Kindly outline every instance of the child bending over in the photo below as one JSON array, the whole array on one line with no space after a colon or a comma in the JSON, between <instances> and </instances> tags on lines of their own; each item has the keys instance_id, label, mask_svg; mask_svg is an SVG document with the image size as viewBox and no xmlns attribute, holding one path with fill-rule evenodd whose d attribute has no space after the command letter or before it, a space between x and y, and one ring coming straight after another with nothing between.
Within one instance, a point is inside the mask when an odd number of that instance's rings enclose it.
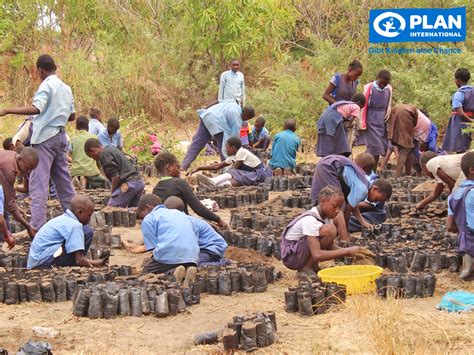
<instances>
[{"instance_id":1,"label":"child bending over","mask_svg":"<svg viewBox=\"0 0 474 355\"><path fill-rule=\"evenodd\" d=\"M461 161L461 168L467 180L462 181L459 186L448 198L448 210L447 229L451 232L458 232L458 249L459 253L463 254L463 264L460 276L461 279L466 279L471 275L472 269L472 260L474 256L474 153L472 151L464 154Z\"/></svg>"},{"instance_id":2,"label":"child bending over","mask_svg":"<svg viewBox=\"0 0 474 355\"><path fill-rule=\"evenodd\" d=\"M296 120L293 118L289 118L285 122L283 131L276 134L272 147L272 156L269 165L273 171L275 176L278 176L283 174L288 175L295 171L296 165L296 155L301 143L301 139L295 134L296 128Z\"/></svg>"},{"instance_id":3,"label":"child bending over","mask_svg":"<svg viewBox=\"0 0 474 355\"><path fill-rule=\"evenodd\" d=\"M272 175L271 170L257 157L248 150L242 147L240 138L232 137L227 140L226 147L228 158L222 162L207 166L199 167L189 174L199 171L206 170L218 170L230 165L234 165L229 171L214 178L209 178L201 174L197 176L199 184L210 187L223 186L231 186L254 185L264 182L265 178Z\"/></svg>"},{"instance_id":4,"label":"child bending over","mask_svg":"<svg viewBox=\"0 0 474 355\"><path fill-rule=\"evenodd\" d=\"M319 262L355 254L360 247L340 248L336 245L335 241L337 234L337 229L331 222L338 214L344 203L344 195L338 188L328 185L320 191L318 199L319 204L308 211L301 214L290 222L282 234L281 259L284 265L290 269L294 270L298 270L298 277L303 278L316 276L315 270L317 270Z\"/></svg>"}]
</instances>

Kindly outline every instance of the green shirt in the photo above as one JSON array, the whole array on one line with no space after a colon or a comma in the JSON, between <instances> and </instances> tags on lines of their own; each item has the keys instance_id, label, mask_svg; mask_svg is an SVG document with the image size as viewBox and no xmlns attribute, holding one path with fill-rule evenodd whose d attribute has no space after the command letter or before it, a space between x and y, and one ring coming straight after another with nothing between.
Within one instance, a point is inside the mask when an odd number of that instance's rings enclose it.
<instances>
[{"instance_id":1,"label":"green shirt","mask_svg":"<svg viewBox=\"0 0 474 355\"><path fill-rule=\"evenodd\" d=\"M100 173L96 163L93 159L88 157L85 152L84 149L85 142L90 138L97 138L95 135L91 134L84 130L79 130L77 135L72 138L69 150L72 154L72 159L71 176L84 176L89 177L99 175Z\"/></svg>"}]
</instances>

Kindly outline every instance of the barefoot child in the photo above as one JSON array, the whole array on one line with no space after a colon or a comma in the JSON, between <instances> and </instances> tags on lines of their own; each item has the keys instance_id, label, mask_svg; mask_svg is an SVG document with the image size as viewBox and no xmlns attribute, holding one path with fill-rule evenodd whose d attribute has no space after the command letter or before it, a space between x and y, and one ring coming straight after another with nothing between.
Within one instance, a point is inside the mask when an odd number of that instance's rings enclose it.
<instances>
[{"instance_id":1,"label":"barefoot child","mask_svg":"<svg viewBox=\"0 0 474 355\"><path fill-rule=\"evenodd\" d=\"M373 155L377 167L380 156L385 156L388 148L388 142L386 134L385 119L390 110L392 97L392 88L390 84L391 78L391 73L387 70L380 70L377 75L376 80L364 86L365 105L362 112L360 128L363 129L360 133L359 138L366 146L367 152Z\"/></svg>"},{"instance_id":2,"label":"barefoot child","mask_svg":"<svg viewBox=\"0 0 474 355\"><path fill-rule=\"evenodd\" d=\"M141 274L150 273L160 273L173 274L180 285L184 278L185 287L194 279L197 270L196 267L199 256L199 247L197 237L194 232L192 224L185 214L180 211L173 209L167 209L162 203L158 196L151 194L147 194L142 197L138 205L137 213L137 217L142 219L141 228L144 241L144 245L133 247L127 246L129 251L134 254L143 253L153 250L152 256L149 261L143 269Z\"/></svg>"},{"instance_id":3,"label":"barefoot child","mask_svg":"<svg viewBox=\"0 0 474 355\"><path fill-rule=\"evenodd\" d=\"M271 137L269 131L265 127L265 120L263 116L259 116L255 121L254 127L253 127L251 136L252 140L251 145L253 149L260 149L267 150L269 146L271 141Z\"/></svg>"},{"instance_id":4,"label":"barefoot child","mask_svg":"<svg viewBox=\"0 0 474 355\"><path fill-rule=\"evenodd\" d=\"M448 210L447 229L451 232L458 232L458 250L463 256L463 266L460 274L460 278L465 279L469 277L472 271L472 260L474 256L474 152L467 152L462 158L461 163L461 168L466 178L452 194L448 197Z\"/></svg>"},{"instance_id":5,"label":"barefoot child","mask_svg":"<svg viewBox=\"0 0 474 355\"><path fill-rule=\"evenodd\" d=\"M161 152L155 159L155 167L159 175L160 179L159 181L153 190L153 194L159 196L162 201L167 201L168 197L175 196L182 200L184 205L183 210L184 214L189 214L188 206L199 216L209 221L215 222L222 228L228 228L227 223L220 217L205 207L195 195L191 186L185 180L180 178L180 165L178 160L173 154L166 152Z\"/></svg>"},{"instance_id":6,"label":"barefoot child","mask_svg":"<svg viewBox=\"0 0 474 355\"><path fill-rule=\"evenodd\" d=\"M443 150L457 153L464 152L469 149L471 142L471 135L468 133L462 133L462 129L467 127L467 123L473 122L474 108L474 93L473 86L468 85L471 76L469 70L465 68L458 68L455 73L455 83L459 90L452 97L452 112L445 135L442 147Z\"/></svg>"},{"instance_id":7,"label":"barefoot child","mask_svg":"<svg viewBox=\"0 0 474 355\"><path fill-rule=\"evenodd\" d=\"M334 154L341 155L348 157L351 153L351 145L349 141L347 129L353 126L354 119L358 117L361 109L365 104L365 97L361 94L355 94L350 101L339 101L332 104L323 112L317 123L318 136L316 148L316 154L319 158Z\"/></svg>"},{"instance_id":8,"label":"barefoot child","mask_svg":"<svg viewBox=\"0 0 474 355\"><path fill-rule=\"evenodd\" d=\"M293 118L288 118L285 122L283 131L275 135L272 147L271 158L269 165L275 176L281 175L285 172L290 173L295 173L297 152L301 144L301 139L295 134L296 128L296 120Z\"/></svg>"},{"instance_id":9,"label":"barefoot child","mask_svg":"<svg viewBox=\"0 0 474 355\"><path fill-rule=\"evenodd\" d=\"M145 187L144 183L140 175L129 159L127 159L122 151L114 147L103 147L97 138L90 138L85 142L84 149L87 156L99 162L103 169L104 173L111 184L111 195L108 202L108 206L125 207L136 207Z\"/></svg>"},{"instance_id":10,"label":"barefoot child","mask_svg":"<svg viewBox=\"0 0 474 355\"><path fill-rule=\"evenodd\" d=\"M86 256L93 239L93 229L88 225L91 216L94 211L94 204L89 197L81 195L75 195L71 202L71 210L67 210L64 214L48 221L38 232L33 240L29 251L27 265L27 269L38 268L43 268L67 266L83 266L87 267L102 266L106 264L108 260L108 256L97 260L90 260Z\"/></svg>"},{"instance_id":11,"label":"barefoot child","mask_svg":"<svg viewBox=\"0 0 474 355\"><path fill-rule=\"evenodd\" d=\"M103 147L115 147L122 150L124 145L122 136L120 130L119 132L120 126L120 121L116 118L110 118L107 122L107 127L98 133L97 138Z\"/></svg>"},{"instance_id":12,"label":"barefoot child","mask_svg":"<svg viewBox=\"0 0 474 355\"><path fill-rule=\"evenodd\" d=\"M342 240L350 240L347 227L350 215L353 213L360 223L362 227L371 229L372 225L366 221L361 214L358 205L366 199L370 202L384 202L389 199L392 193L392 186L387 180L381 179L377 180L370 186L365 173L357 164L345 157L337 155L331 155L320 160L317 165L314 173L311 191L311 197L314 202L317 202L318 195L323 188L328 185L336 186L343 192L346 202L344 214L340 213L336 218L335 223L338 229L338 233ZM361 154L370 156L367 152ZM358 158L357 161L366 159Z\"/></svg>"},{"instance_id":13,"label":"barefoot child","mask_svg":"<svg viewBox=\"0 0 474 355\"><path fill-rule=\"evenodd\" d=\"M315 270L317 270L319 262L355 254L360 247L340 248L334 243L337 235L337 229L331 222L338 214L344 203L344 194L334 186L328 185L321 190L318 197L319 204L308 211L303 213L291 221L285 229L282 235L281 258L284 265L290 269L294 270L298 270L298 277L311 277L316 276Z\"/></svg>"},{"instance_id":14,"label":"barefoot child","mask_svg":"<svg viewBox=\"0 0 474 355\"><path fill-rule=\"evenodd\" d=\"M416 205L416 209L422 209L440 197L446 185L451 193L457 181L465 178L461 170L461 160L464 154L458 154L437 156L437 154L431 151L427 151L421 154L419 162L423 173L430 178L436 180L436 185L433 191L424 199Z\"/></svg>"},{"instance_id":15,"label":"barefoot child","mask_svg":"<svg viewBox=\"0 0 474 355\"><path fill-rule=\"evenodd\" d=\"M200 250L198 266L215 265L219 265L224 266L229 264L229 260L223 258L227 248L227 244L223 237L208 223L199 218L188 215L188 218L191 222L193 226L195 234L198 238L198 242ZM183 201L179 198L171 195L163 204L169 209L176 209L183 212L184 205Z\"/></svg>"},{"instance_id":16,"label":"barefoot child","mask_svg":"<svg viewBox=\"0 0 474 355\"><path fill-rule=\"evenodd\" d=\"M227 140L226 147L228 157L225 161L211 165L199 167L191 173L204 170L218 170L230 165L234 166L226 173L213 178L208 178L200 173L197 177L200 184L212 187L219 186L242 186L255 185L264 182L265 178L272 175L271 170L256 156L246 149L241 147L241 140L235 136Z\"/></svg>"},{"instance_id":17,"label":"barefoot child","mask_svg":"<svg viewBox=\"0 0 474 355\"><path fill-rule=\"evenodd\" d=\"M356 92L358 84L359 83L358 78L362 75L363 71L363 66L358 60L354 60L349 64L347 73L345 74L336 73L330 80L330 82L326 88L322 98L330 105L338 101L347 101L351 99Z\"/></svg>"}]
</instances>

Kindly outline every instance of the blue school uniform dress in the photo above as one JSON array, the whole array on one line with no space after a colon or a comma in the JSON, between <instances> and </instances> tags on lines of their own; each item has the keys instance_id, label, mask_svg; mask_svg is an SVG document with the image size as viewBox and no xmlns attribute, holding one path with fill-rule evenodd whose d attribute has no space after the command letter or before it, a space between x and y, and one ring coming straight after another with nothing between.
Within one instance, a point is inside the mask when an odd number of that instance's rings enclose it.
<instances>
[{"instance_id":1,"label":"blue school uniform dress","mask_svg":"<svg viewBox=\"0 0 474 355\"><path fill-rule=\"evenodd\" d=\"M466 253L474 257L474 180L465 180L460 183L458 188L448 197L448 216L454 216L457 227L459 231L458 242L458 249L460 253Z\"/></svg>"},{"instance_id":2,"label":"blue school uniform dress","mask_svg":"<svg viewBox=\"0 0 474 355\"><path fill-rule=\"evenodd\" d=\"M88 132L97 136L103 130L107 128L98 120L94 118L91 118L89 121L89 128Z\"/></svg>"},{"instance_id":3,"label":"blue school uniform dress","mask_svg":"<svg viewBox=\"0 0 474 355\"><path fill-rule=\"evenodd\" d=\"M235 168L228 169L228 173L231 174L233 179L242 185L246 186L258 184L264 182L266 177L272 176L272 171L256 156L248 150L244 148L240 148L234 156L229 157L224 161L229 165L233 165L236 161L241 161L242 163L241 167L237 169Z\"/></svg>"},{"instance_id":4,"label":"blue school uniform dress","mask_svg":"<svg viewBox=\"0 0 474 355\"><path fill-rule=\"evenodd\" d=\"M320 191L326 186L331 185L340 189L343 193L347 202L354 208L367 197L369 188L369 183L364 172L354 163L348 158L338 155L331 155L321 159L316 166L311 189L311 198L313 202L317 202Z\"/></svg>"},{"instance_id":5,"label":"blue school uniform dress","mask_svg":"<svg viewBox=\"0 0 474 355\"><path fill-rule=\"evenodd\" d=\"M121 134L118 130L111 138L108 132L107 128L101 130L97 137L99 141L103 147L115 147L119 149L123 149L123 139Z\"/></svg>"},{"instance_id":6,"label":"blue school uniform dress","mask_svg":"<svg viewBox=\"0 0 474 355\"><path fill-rule=\"evenodd\" d=\"M462 134L462 129L466 128L467 126L466 122L457 114L456 110L461 107L468 116L473 117L474 107L474 93L473 86L466 85L459 88L452 98L452 109L453 111L448 124L443 142L442 149L446 151L459 152L464 152L470 148L471 140L471 134Z\"/></svg>"},{"instance_id":7,"label":"blue school uniform dress","mask_svg":"<svg viewBox=\"0 0 474 355\"><path fill-rule=\"evenodd\" d=\"M164 205L159 205L152 210L142 221L141 226L145 246L147 251L153 250L153 258L156 262L170 265L192 263L197 263L198 259L199 251L198 239L194 232L193 226L186 214L177 210L167 209Z\"/></svg>"},{"instance_id":8,"label":"blue school uniform dress","mask_svg":"<svg viewBox=\"0 0 474 355\"><path fill-rule=\"evenodd\" d=\"M227 248L227 244L223 237L213 229L211 225L199 218L192 216L187 215L188 219L191 221L195 234L198 238L198 242L200 250L199 257L199 264L210 262L217 262L222 259Z\"/></svg>"},{"instance_id":9,"label":"blue school uniform dress","mask_svg":"<svg viewBox=\"0 0 474 355\"><path fill-rule=\"evenodd\" d=\"M337 111L338 106L346 104L354 104L350 101L339 101L329 106L322 114L317 123L317 127L318 137L316 147L316 155L319 157L323 157L336 154L339 155L349 156L351 153L351 149L348 140L347 132L344 126L344 119L342 114Z\"/></svg>"},{"instance_id":10,"label":"blue school uniform dress","mask_svg":"<svg viewBox=\"0 0 474 355\"><path fill-rule=\"evenodd\" d=\"M53 265L62 266L71 266L75 265L75 260L74 253L77 251L82 251L86 254L93 238L92 229L88 226L83 226L74 214L69 209L64 214L52 219L42 226L34 238L29 251L27 263L27 268L30 269L38 267L49 267ZM62 247L63 249L62 254L55 260L54 254Z\"/></svg>"},{"instance_id":11,"label":"blue school uniform dress","mask_svg":"<svg viewBox=\"0 0 474 355\"><path fill-rule=\"evenodd\" d=\"M269 164L272 169L281 168L283 169L288 168L292 169L292 170L296 168L296 155L298 150L301 143L301 139L291 130L287 129L275 135L272 147L272 156Z\"/></svg>"}]
</instances>

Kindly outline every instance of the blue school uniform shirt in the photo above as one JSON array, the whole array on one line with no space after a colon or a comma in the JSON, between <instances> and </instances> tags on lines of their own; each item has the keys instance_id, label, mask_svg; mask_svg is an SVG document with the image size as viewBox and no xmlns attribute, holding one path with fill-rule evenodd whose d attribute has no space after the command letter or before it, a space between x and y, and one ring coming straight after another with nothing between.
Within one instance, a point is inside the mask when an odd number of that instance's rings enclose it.
<instances>
[{"instance_id":1,"label":"blue school uniform shirt","mask_svg":"<svg viewBox=\"0 0 474 355\"><path fill-rule=\"evenodd\" d=\"M469 85L463 85L465 86L461 86L454 94L452 98L452 109L455 110L458 108L463 106L464 100L464 91L468 91L471 90L471 86Z\"/></svg>"},{"instance_id":2,"label":"blue school uniform shirt","mask_svg":"<svg viewBox=\"0 0 474 355\"><path fill-rule=\"evenodd\" d=\"M64 214L48 221L45 225L43 225L37 233L31 244L28 256L27 265L28 269L34 268L48 262L52 262L54 253L64 244L67 254L85 249L83 226L76 217L69 209Z\"/></svg>"},{"instance_id":3,"label":"blue school uniform shirt","mask_svg":"<svg viewBox=\"0 0 474 355\"><path fill-rule=\"evenodd\" d=\"M222 73L220 78L219 93L218 97L219 101L230 100L236 101L244 107L245 101L245 86L244 75L238 70L235 74L231 69Z\"/></svg>"},{"instance_id":4,"label":"blue school uniform shirt","mask_svg":"<svg viewBox=\"0 0 474 355\"><path fill-rule=\"evenodd\" d=\"M193 226L195 234L198 238L198 242L200 250L203 251L203 250L208 251L223 258L225 252L227 248L227 244L223 237L213 229L211 225L203 220L199 218L192 216L187 216L191 222Z\"/></svg>"},{"instance_id":5,"label":"blue school uniform shirt","mask_svg":"<svg viewBox=\"0 0 474 355\"><path fill-rule=\"evenodd\" d=\"M287 129L275 135L272 147L272 156L269 164L272 169L279 168L289 168L294 169L296 166L296 154L299 147L301 143L301 139L291 130Z\"/></svg>"},{"instance_id":6,"label":"blue school uniform shirt","mask_svg":"<svg viewBox=\"0 0 474 355\"><path fill-rule=\"evenodd\" d=\"M465 204L466 218L467 226L472 230L474 230L474 190L472 190L465 196ZM450 207L449 201L453 198L457 199L461 198L463 194L466 187L474 185L474 180L464 180L459 184L458 188L454 190L448 199L448 216L453 216L454 214Z\"/></svg>"},{"instance_id":7,"label":"blue school uniform shirt","mask_svg":"<svg viewBox=\"0 0 474 355\"><path fill-rule=\"evenodd\" d=\"M357 174L354 169L350 166L346 165L343 171L343 179L350 189L350 193L347 197L348 202L354 209L361 202L365 200L368 194L368 190L366 186L359 178Z\"/></svg>"},{"instance_id":8,"label":"blue school uniform shirt","mask_svg":"<svg viewBox=\"0 0 474 355\"><path fill-rule=\"evenodd\" d=\"M62 81L55 75L49 75L40 85L33 99L32 104L41 112L32 119L33 129L31 137L31 144L40 144L51 138L60 132L65 126L71 114L75 113L74 104L74 99L72 93L71 88Z\"/></svg>"},{"instance_id":9,"label":"blue school uniform shirt","mask_svg":"<svg viewBox=\"0 0 474 355\"><path fill-rule=\"evenodd\" d=\"M254 141L258 141L260 139L265 137L269 137L270 135L269 131L264 127L258 133L255 127L253 127L252 132L252 136Z\"/></svg>"},{"instance_id":10,"label":"blue school uniform shirt","mask_svg":"<svg viewBox=\"0 0 474 355\"><path fill-rule=\"evenodd\" d=\"M222 152L225 158L227 156L225 146L225 142L232 137L240 137L240 130L242 126L242 108L234 101L228 99L206 109L197 110L197 112L203 123L212 136L223 133L223 139Z\"/></svg>"},{"instance_id":11,"label":"blue school uniform shirt","mask_svg":"<svg viewBox=\"0 0 474 355\"><path fill-rule=\"evenodd\" d=\"M198 263L199 250L198 239L194 232L193 226L191 222L184 213L177 210L169 209L162 205L158 205L142 220L141 227L145 246L147 251L153 249L153 257L155 261L165 264Z\"/></svg>"},{"instance_id":12,"label":"blue school uniform shirt","mask_svg":"<svg viewBox=\"0 0 474 355\"><path fill-rule=\"evenodd\" d=\"M89 121L89 127L88 132L97 136L103 130L107 128L98 120L93 118L92 118Z\"/></svg>"},{"instance_id":13,"label":"blue school uniform shirt","mask_svg":"<svg viewBox=\"0 0 474 355\"><path fill-rule=\"evenodd\" d=\"M97 137L99 141L103 147L115 147L121 149L123 148L123 140L120 131L117 131L111 138L109 135L107 128L103 128L99 133Z\"/></svg>"}]
</instances>

